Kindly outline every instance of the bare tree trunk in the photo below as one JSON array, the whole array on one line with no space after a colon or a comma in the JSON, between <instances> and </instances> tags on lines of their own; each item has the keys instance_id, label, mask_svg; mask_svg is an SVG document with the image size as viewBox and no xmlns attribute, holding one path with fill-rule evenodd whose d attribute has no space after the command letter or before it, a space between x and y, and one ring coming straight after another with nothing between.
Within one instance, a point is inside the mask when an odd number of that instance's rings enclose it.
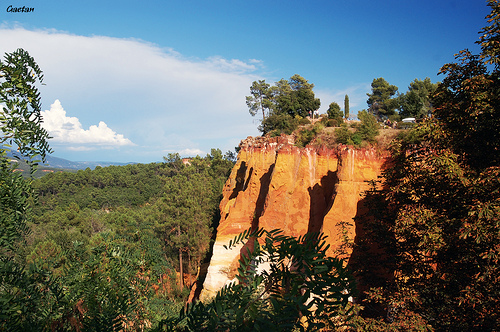
<instances>
[{"instance_id":1,"label":"bare tree trunk","mask_svg":"<svg viewBox=\"0 0 500 332\"><path fill-rule=\"evenodd\" d=\"M179 263L180 267L179 272L180 270L180 277L179 284L181 291L183 288L183 267L182 252L182 248L179 248ZM178 233L177 231L179 238L180 236L180 225L178 228Z\"/></svg>"},{"instance_id":2,"label":"bare tree trunk","mask_svg":"<svg viewBox=\"0 0 500 332\"><path fill-rule=\"evenodd\" d=\"M192 280L191 275L192 275L191 260L190 252L188 249L188 265L189 269L188 273L189 277L189 286L190 288L192 284Z\"/></svg>"}]
</instances>

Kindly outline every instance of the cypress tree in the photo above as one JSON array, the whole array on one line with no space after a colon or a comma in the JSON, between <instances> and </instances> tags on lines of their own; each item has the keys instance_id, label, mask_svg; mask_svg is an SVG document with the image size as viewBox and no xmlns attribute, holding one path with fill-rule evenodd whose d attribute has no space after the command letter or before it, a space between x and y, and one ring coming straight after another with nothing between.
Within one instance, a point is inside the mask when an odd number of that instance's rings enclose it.
<instances>
[{"instance_id":1,"label":"cypress tree","mask_svg":"<svg viewBox=\"0 0 500 332\"><path fill-rule=\"evenodd\" d=\"M347 94L346 93L344 103L344 107L345 119L348 119L349 117L349 98Z\"/></svg>"}]
</instances>

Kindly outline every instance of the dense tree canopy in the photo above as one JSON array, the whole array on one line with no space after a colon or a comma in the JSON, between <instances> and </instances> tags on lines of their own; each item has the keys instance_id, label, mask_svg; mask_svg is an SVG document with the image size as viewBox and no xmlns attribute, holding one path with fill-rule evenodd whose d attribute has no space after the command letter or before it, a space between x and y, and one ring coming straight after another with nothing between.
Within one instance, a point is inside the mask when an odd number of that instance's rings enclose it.
<instances>
[{"instance_id":1,"label":"dense tree canopy","mask_svg":"<svg viewBox=\"0 0 500 332\"><path fill-rule=\"evenodd\" d=\"M419 118L429 117L433 109L433 106L431 102L431 98L437 88L438 84L431 82L430 78L426 78L422 81L417 79L411 82L407 92L398 96L399 109L400 109L399 113L402 118L410 117Z\"/></svg>"},{"instance_id":2,"label":"dense tree canopy","mask_svg":"<svg viewBox=\"0 0 500 332\"><path fill-rule=\"evenodd\" d=\"M320 100L316 98L314 92L313 93L314 84L308 83L308 81L299 75L295 74L287 81L281 80L276 86L278 87L276 95L276 112L289 114L291 117L299 116L303 118L308 116L309 112L313 112L320 108Z\"/></svg>"},{"instance_id":3,"label":"dense tree canopy","mask_svg":"<svg viewBox=\"0 0 500 332\"><path fill-rule=\"evenodd\" d=\"M381 119L386 118L394 114L397 107L397 101L393 97L396 93L399 88L394 85L389 84L384 78L380 77L373 80L371 85L372 93L367 93L368 98L367 103L369 107L369 112L376 116L377 118Z\"/></svg>"},{"instance_id":4,"label":"dense tree canopy","mask_svg":"<svg viewBox=\"0 0 500 332\"><path fill-rule=\"evenodd\" d=\"M282 79L271 86L262 80L253 82L250 90L252 95L247 97L247 105L251 114L255 115L258 109L263 112L263 119L259 128L264 134L275 131L278 133L284 132L289 134L298 126L298 119L307 117L309 112L313 112L320 107L320 101L313 92L314 84L308 83L308 81L299 75L295 74L288 80Z\"/></svg>"},{"instance_id":5,"label":"dense tree canopy","mask_svg":"<svg viewBox=\"0 0 500 332\"><path fill-rule=\"evenodd\" d=\"M435 116L417 126L394 143L392 148L393 164L385 173L384 189L366 196L374 203L371 211L376 219L367 238L378 238L380 247L384 248L388 271L394 270L394 283L385 286L388 313L404 309L407 317L418 318L420 329L444 331L497 331L500 327L500 264L500 168L499 151L500 141L499 64L500 44L496 41L500 32L500 1L494 0L488 2L492 10L488 18L491 25L484 29L480 42L482 53L476 56L465 50L455 56L459 62L444 65L440 72L446 76L437 89L433 101ZM380 300L383 296L372 298Z\"/></svg>"},{"instance_id":6,"label":"dense tree canopy","mask_svg":"<svg viewBox=\"0 0 500 332\"><path fill-rule=\"evenodd\" d=\"M339 126L342 122L343 124L343 114L338 103L334 102L332 102L332 104L331 102L327 111L327 115L329 119L332 119L336 121Z\"/></svg>"},{"instance_id":7,"label":"dense tree canopy","mask_svg":"<svg viewBox=\"0 0 500 332\"><path fill-rule=\"evenodd\" d=\"M195 157L188 166L182 162L179 156L170 156L162 163L144 165L140 164L81 170L76 173L52 173L40 179L23 178L18 171L14 173L6 150L17 149L17 158L25 161L34 172L37 159L43 160L49 151L47 132L41 128L40 97L37 87L44 77L35 61L26 51L21 50L5 55L5 60L0 63L0 272L0 331L85 331L142 330L179 310L186 295L183 288L176 286L176 281L182 279L182 259L172 253L171 247L188 256L187 269L189 274L196 274L196 267L207 251L223 184L232 168L234 156L214 150L206 158ZM168 239L161 230L176 223L183 226L181 234ZM172 220L171 209L183 212L184 202L198 210L183 214L183 220ZM172 265L178 265L180 259L180 279ZM163 202L172 202L167 209L161 208Z\"/></svg>"}]
</instances>

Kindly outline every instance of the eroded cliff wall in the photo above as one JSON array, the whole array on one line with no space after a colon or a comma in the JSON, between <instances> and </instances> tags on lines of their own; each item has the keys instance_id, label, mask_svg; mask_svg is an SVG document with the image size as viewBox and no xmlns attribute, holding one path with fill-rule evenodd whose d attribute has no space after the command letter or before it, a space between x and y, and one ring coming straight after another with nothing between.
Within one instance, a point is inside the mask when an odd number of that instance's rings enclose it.
<instances>
[{"instance_id":1,"label":"eroded cliff wall","mask_svg":"<svg viewBox=\"0 0 500 332\"><path fill-rule=\"evenodd\" d=\"M310 232L323 231L328 237L327 241L330 245L329 254L334 255L342 243L340 222L345 222L349 224L345 230L350 240L354 239L356 229L353 218L365 208L362 203L362 193L370 187L368 181L377 179L387 160L386 155L373 149L355 149L343 146L333 149L308 147L300 148L293 146L293 136L283 136L274 138L248 138L241 143L237 162L223 190L223 198L220 205L221 217L213 252L201 295L202 299L213 295L227 283L234 279L240 252L239 248L227 251L223 247L234 237L251 226L269 229L281 228L288 235L298 236Z\"/></svg>"}]
</instances>

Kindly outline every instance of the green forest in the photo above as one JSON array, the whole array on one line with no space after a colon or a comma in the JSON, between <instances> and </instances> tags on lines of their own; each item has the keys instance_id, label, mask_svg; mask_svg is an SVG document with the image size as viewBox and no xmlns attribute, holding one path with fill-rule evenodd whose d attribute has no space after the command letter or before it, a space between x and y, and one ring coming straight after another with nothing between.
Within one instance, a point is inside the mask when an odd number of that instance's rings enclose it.
<instances>
[{"instance_id":1,"label":"green forest","mask_svg":"<svg viewBox=\"0 0 500 332\"><path fill-rule=\"evenodd\" d=\"M500 331L500 0L489 0L491 11L477 43L482 51L476 55L465 49L456 55L456 62L442 65L440 83L414 80L406 94L396 94L397 88L381 78L374 78L366 109L357 114L361 121L350 126L343 122L349 117L349 96L345 96L343 113L337 103L331 102L327 115L311 125L309 118L320 105L311 88L315 86L297 74L272 86L263 81L253 82L247 102L251 115L262 114L260 129L264 135L295 134L297 146L347 144L355 147L380 144L384 126L410 116L420 120L382 146L390 152L392 161L376 184L362 197L371 209L356 222L364 236L346 244L354 250L349 261L328 256L323 234L306 234L297 238L284 235L280 230L248 229L228 244L228 250L245 241L254 249L242 252L237 283L225 286L214 299L204 302L186 303L191 288L209 258L218 223L222 189L236 160L233 153L213 149L209 155L184 160L177 154L168 154L161 163L100 167L72 172L53 172L40 178L21 175L6 153L13 148L32 176L51 151L49 134L41 127L41 97L37 88L45 76L33 57L23 49L6 54L0 62L0 293L0 331L422 331ZM267 262L270 270L256 274L258 263Z\"/></svg>"}]
</instances>

